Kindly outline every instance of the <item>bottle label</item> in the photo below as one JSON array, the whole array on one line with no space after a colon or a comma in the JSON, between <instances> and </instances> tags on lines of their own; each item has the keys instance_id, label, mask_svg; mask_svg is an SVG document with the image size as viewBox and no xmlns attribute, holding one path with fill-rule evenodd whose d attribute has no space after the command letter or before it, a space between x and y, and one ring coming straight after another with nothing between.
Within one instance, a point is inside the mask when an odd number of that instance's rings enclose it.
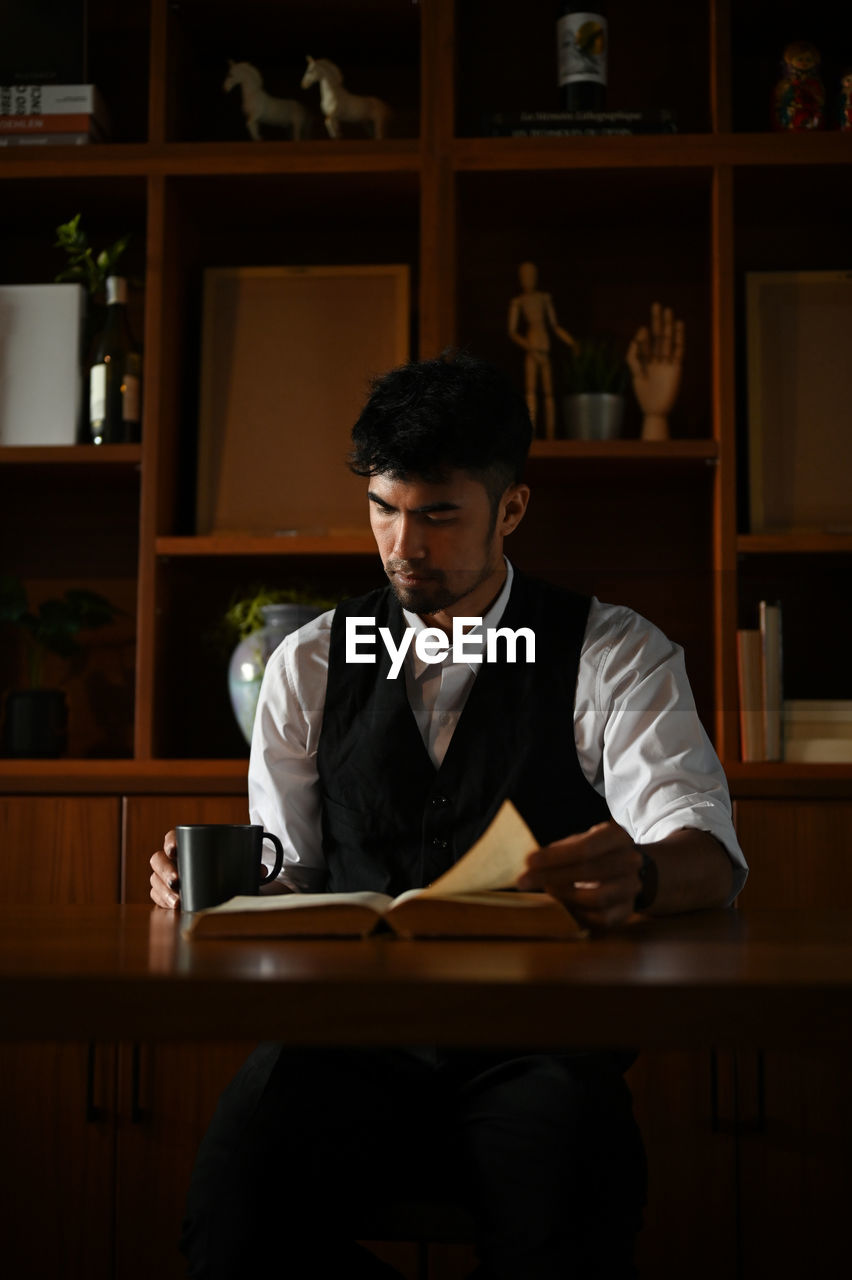
<instances>
[{"instance_id":1,"label":"bottle label","mask_svg":"<svg viewBox=\"0 0 852 1280\"><path fill-rule=\"evenodd\" d=\"M126 422L138 423L140 419L139 409L140 405L140 381L137 376L126 373L122 385L122 420Z\"/></svg>"},{"instance_id":2,"label":"bottle label","mask_svg":"<svg viewBox=\"0 0 852 1280\"><path fill-rule=\"evenodd\" d=\"M92 366L90 371L89 390L89 416L90 422L103 421L106 415L107 365L103 363Z\"/></svg>"},{"instance_id":3,"label":"bottle label","mask_svg":"<svg viewBox=\"0 0 852 1280\"><path fill-rule=\"evenodd\" d=\"M558 61L558 76L560 86L583 82L590 82L605 86L607 82L607 61L608 33L606 17L594 12L574 11L557 20Z\"/></svg>"}]
</instances>

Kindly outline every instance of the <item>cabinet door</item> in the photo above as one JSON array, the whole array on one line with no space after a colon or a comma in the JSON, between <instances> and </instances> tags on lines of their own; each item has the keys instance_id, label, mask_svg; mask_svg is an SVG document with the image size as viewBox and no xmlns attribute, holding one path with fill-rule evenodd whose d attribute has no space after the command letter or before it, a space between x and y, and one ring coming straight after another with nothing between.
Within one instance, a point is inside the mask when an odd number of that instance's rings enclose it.
<instances>
[{"instance_id":1,"label":"cabinet door","mask_svg":"<svg viewBox=\"0 0 852 1280\"><path fill-rule=\"evenodd\" d=\"M7 903L45 902L63 903L108 903L117 901L120 840L120 801L111 797L28 796L0 796L0 847L4 851L0 863L0 901Z\"/></svg>"},{"instance_id":2,"label":"cabinet door","mask_svg":"<svg viewBox=\"0 0 852 1280\"><path fill-rule=\"evenodd\" d=\"M0 1097L7 1101L3 1122L3 1162L7 1180L6 1193L0 1199L0 1237L7 1274L49 1280L59 1275L70 1280L105 1280L111 1274L113 1211L113 1128L116 1054L111 1047L70 1044L0 1045ZM120 806L117 799L22 796L0 798L0 898L7 902L115 902L118 884Z\"/></svg>"},{"instance_id":3,"label":"cabinet door","mask_svg":"<svg viewBox=\"0 0 852 1280\"><path fill-rule=\"evenodd\" d=\"M634 1112L644 1139L648 1164L648 1201L642 1230L637 1241L636 1261L641 1275L653 1276L660 1280L715 1280L735 1273L736 1231L735 1150L729 1114L731 1105L729 1064L704 1052L642 1052L625 1077L634 1097Z\"/></svg>"},{"instance_id":4,"label":"cabinet door","mask_svg":"<svg viewBox=\"0 0 852 1280\"><path fill-rule=\"evenodd\" d=\"M157 849L161 849L164 835L177 824L206 823L245 823L249 821L247 795L219 796L131 796L124 799L124 833L122 867L121 901L127 903L150 903L150 858Z\"/></svg>"},{"instance_id":5,"label":"cabinet door","mask_svg":"<svg viewBox=\"0 0 852 1280\"><path fill-rule=\"evenodd\" d=\"M848 1229L849 1148L852 1143L852 1056L849 1052L801 1051L738 1052L743 1275L747 1278L773 1274L825 1274L848 1268ZM739 901L746 913L749 907L785 908L830 907L852 898L852 803L842 801L756 800L736 801L737 832L750 866L750 875Z\"/></svg>"},{"instance_id":6,"label":"cabinet door","mask_svg":"<svg viewBox=\"0 0 852 1280\"><path fill-rule=\"evenodd\" d=\"M164 1280L185 1276L187 1265L177 1249L188 1186L196 1152L221 1092L254 1047L251 1043L207 1043L203 1044L122 1045L120 1049L117 1136L117 1226L116 1237L117 1275L132 1280L156 1275ZM178 796L132 796L124 799L123 901L149 903L150 855L162 845L163 834L177 823L244 823L248 821L246 796Z\"/></svg>"},{"instance_id":7,"label":"cabinet door","mask_svg":"<svg viewBox=\"0 0 852 1280\"><path fill-rule=\"evenodd\" d=\"M170 1044L120 1046L116 1197L116 1274L124 1280L148 1280L152 1275L162 1280L178 1280L186 1275L186 1264L178 1246L187 1192L198 1146L215 1109L218 1097L255 1045L213 1042L196 1045Z\"/></svg>"},{"instance_id":8,"label":"cabinet door","mask_svg":"<svg viewBox=\"0 0 852 1280\"><path fill-rule=\"evenodd\" d=\"M849 1270L849 1153L852 1146L852 1051L803 1050L795 1052L766 1051L760 1054L740 1055L740 1121L739 1151L743 1280L761 1280L766 1276L832 1276Z\"/></svg>"},{"instance_id":9,"label":"cabinet door","mask_svg":"<svg viewBox=\"0 0 852 1280\"><path fill-rule=\"evenodd\" d=\"M779 908L831 907L852 901L852 802L840 800L769 800L749 799L735 801L735 819L738 836L750 868L749 878L739 900L740 907Z\"/></svg>"}]
</instances>

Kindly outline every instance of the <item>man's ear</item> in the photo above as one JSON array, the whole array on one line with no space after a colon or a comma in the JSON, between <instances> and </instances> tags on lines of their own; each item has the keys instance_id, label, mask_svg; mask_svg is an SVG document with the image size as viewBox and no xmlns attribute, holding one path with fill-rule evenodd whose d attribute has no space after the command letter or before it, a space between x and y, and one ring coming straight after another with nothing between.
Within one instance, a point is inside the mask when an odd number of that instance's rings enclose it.
<instances>
[{"instance_id":1,"label":"man's ear","mask_svg":"<svg viewBox=\"0 0 852 1280\"><path fill-rule=\"evenodd\" d=\"M500 500L498 527L499 532L504 536L512 533L522 520L526 511L530 494L529 486L525 484L513 484L507 488Z\"/></svg>"}]
</instances>

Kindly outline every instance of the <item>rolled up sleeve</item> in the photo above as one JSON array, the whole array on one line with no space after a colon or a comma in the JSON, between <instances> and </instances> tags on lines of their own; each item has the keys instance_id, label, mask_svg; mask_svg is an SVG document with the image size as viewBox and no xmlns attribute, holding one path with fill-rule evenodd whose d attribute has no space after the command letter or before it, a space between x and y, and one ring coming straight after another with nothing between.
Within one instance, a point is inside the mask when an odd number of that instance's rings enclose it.
<instances>
[{"instance_id":1,"label":"rolled up sleeve","mask_svg":"<svg viewBox=\"0 0 852 1280\"><path fill-rule=\"evenodd\" d=\"M633 610L593 602L581 658L575 706L575 735L581 767L590 784L606 799L613 817L638 843L656 842L684 827L705 830L717 838L730 856L734 872L730 902L741 891L749 871L733 827L730 795L722 766L696 711L681 648Z\"/></svg>"},{"instance_id":2,"label":"rolled up sleeve","mask_svg":"<svg viewBox=\"0 0 852 1280\"><path fill-rule=\"evenodd\" d=\"M290 888L301 892L322 891L326 882L326 867L321 838L321 807L316 759L327 678L328 634L331 614L327 614L285 638L267 662L259 696L252 738L248 780L250 820L280 837L284 851L284 864L279 879Z\"/></svg>"}]
</instances>

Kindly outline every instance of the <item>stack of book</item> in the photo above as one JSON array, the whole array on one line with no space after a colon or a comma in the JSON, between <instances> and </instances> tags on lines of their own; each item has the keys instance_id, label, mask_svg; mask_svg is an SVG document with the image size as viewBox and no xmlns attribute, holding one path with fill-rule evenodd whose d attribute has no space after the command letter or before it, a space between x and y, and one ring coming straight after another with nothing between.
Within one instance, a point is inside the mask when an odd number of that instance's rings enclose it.
<instances>
[{"instance_id":1,"label":"stack of book","mask_svg":"<svg viewBox=\"0 0 852 1280\"><path fill-rule=\"evenodd\" d=\"M759 603L759 628L737 630L737 646L741 755L742 761L781 760L783 756L782 624L780 604Z\"/></svg>"},{"instance_id":2,"label":"stack of book","mask_svg":"<svg viewBox=\"0 0 852 1280\"><path fill-rule=\"evenodd\" d=\"M803 763L852 763L852 701L837 699L823 700L791 700L784 703L784 760Z\"/></svg>"},{"instance_id":3,"label":"stack of book","mask_svg":"<svg viewBox=\"0 0 852 1280\"><path fill-rule=\"evenodd\" d=\"M58 84L23 84L19 85L0 85L0 146L33 145L82 145L107 139L109 133L107 112L102 98L96 86L91 84L62 85Z\"/></svg>"}]
</instances>

